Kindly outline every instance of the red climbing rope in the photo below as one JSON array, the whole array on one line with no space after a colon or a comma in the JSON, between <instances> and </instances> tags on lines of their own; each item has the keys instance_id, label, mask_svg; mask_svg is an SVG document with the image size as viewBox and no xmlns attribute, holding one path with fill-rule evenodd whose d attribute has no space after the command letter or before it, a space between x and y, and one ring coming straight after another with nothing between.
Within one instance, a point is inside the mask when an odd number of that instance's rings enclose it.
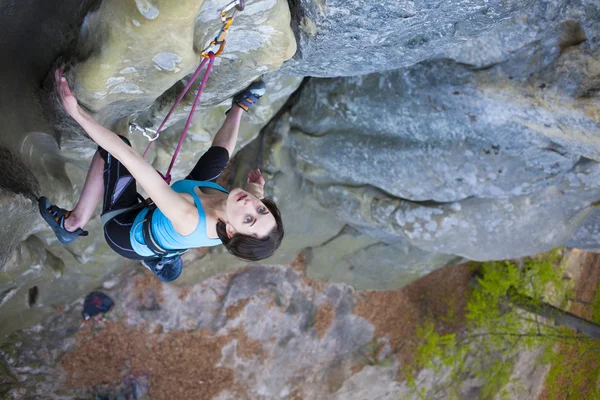
<instances>
[{"instance_id":1,"label":"red climbing rope","mask_svg":"<svg viewBox=\"0 0 600 400\"><path fill-rule=\"evenodd\" d=\"M186 86L183 90L174 104L157 130L155 136L151 140L143 154L144 158L147 153L174 110L181 101L192 85L208 61L208 64L191 110L177 146L166 173L162 176L169 185L171 181L171 174L170 174L189 128L194 114L199 104L200 98L205 88L209 76L212 70L215 59L215 53L210 51L207 58L204 59Z\"/></svg>"},{"instance_id":2,"label":"red climbing rope","mask_svg":"<svg viewBox=\"0 0 600 400\"><path fill-rule=\"evenodd\" d=\"M199 66L181 93L157 130L153 137L147 136L143 128L144 135L148 137L150 141L142 156L145 157L153 143L159 136L167 121L197 78L204 67L208 63L204 76L199 88L193 105L189 115L177 146L167 171L163 177L169 185L171 181L171 172L188 130L206 84L209 76L212 70L215 59L223 50L226 43L224 38L232 24L233 18L235 11L243 11L245 7L245 0L234 0L227 5L221 12L221 18L222 26L219 32L215 38L200 54L204 59ZM217 52L209 51L212 46L219 46ZM227 13L235 7L232 16L227 17Z\"/></svg>"},{"instance_id":3,"label":"red climbing rope","mask_svg":"<svg viewBox=\"0 0 600 400\"><path fill-rule=\"evenodd\" d=\"M204 67L208 59L204 59L195 72L179 96L170 110L152 138L151 137L149 143L143 154L144 158L155 140L159 137L159 135L167 121L170 117L175 109L179 104L183 98L197 78Z\"/></svg>"}]
</instances>

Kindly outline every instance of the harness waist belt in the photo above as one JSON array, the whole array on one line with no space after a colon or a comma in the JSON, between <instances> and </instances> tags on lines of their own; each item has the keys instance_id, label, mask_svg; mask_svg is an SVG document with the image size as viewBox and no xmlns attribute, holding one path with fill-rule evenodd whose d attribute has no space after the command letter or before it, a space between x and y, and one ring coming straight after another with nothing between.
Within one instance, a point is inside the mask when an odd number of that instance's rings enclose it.
<instances>
[{"instance_id":1,"label":"harness waist belt","mask_svg":"<svg viewBox=\"0 0 600 400\"><path fill-rule=\"evenodd\" d=\"M103 228L108 222L119 215L137 209L141 209L145 207L145 203L139 203L135 205L130 207L113 210L107 212L101 215L101 219Z\"/></svg>"},{"instance_id":2,"label":"harness waist belt","mask_svg":"<svg viewBox=\"0 0 600 400\"><path fill-rule=\"evenodd\" d=\"M142 224L142 232L144 240L146 245L152 252L161 257L166 255L175 253L179 255L184 253L189 249L184 249L168 250L159 245L153 236L151 228L152 224L152 220L156 207L150 207L150 208Z\"/></svg>"}]
</instances>

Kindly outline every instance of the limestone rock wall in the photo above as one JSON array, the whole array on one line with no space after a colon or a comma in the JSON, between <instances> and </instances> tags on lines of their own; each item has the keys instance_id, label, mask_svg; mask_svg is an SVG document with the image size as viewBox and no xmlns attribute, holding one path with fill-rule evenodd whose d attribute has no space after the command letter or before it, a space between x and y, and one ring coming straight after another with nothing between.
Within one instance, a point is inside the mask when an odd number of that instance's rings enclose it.
<instances>
[{"instance_id":1,"label":"limestone rock wall","mask_svg":"<svg viewBox=\"0 0 600 400\"><path fill-rule=\"evenodd\" d=\"M523 256L565 244L592 250L600 248L599 179L600 14L594 0L478 1L447 2L426 0L397 2L248 0L245 11L235 15L224 54L219 57L173 175L177 180L187 173L221 124L232 95L262 74L270 90L242 123L237 161L230 173L235 184L242 182L249 168L261 165L268 179L267 194L281 206L288 236L270 264L287 263L303 251L310 277L351 284L361 289L399 287L432 270L464 258L482 260ZM0 4L0 52L10 55L0 61L1 146L7 150L5 159L19 158L24 167L16 180L0 173L1 206L6 228L1 228L0 318L9 322L0 328L0 334L28 325L134 265L116 257L104 242L98 217L89 224L90 237L62 247L38 217L34 198L42 193L64 207L73 207L95 148L92 142L59 111L49 78L53 67L68 60L68 76L80 100L106 126L129 137L140 152L148 142L140 133L127 131L131 121L145 128L157 128L200 60L199 54L220 28L219 13L226 0L90 0L83 2L51 0L5 1ZM181 284L190 284L245 265L219 248L188 252ZM158 171L166 168L197 89L197 82L175 113L148 157ZM35 31L38 41L27 40Z\"/></svg>"},{"instance_id":2,"label":"limestone rock wall","mask_svg":"<svg viewBox=\"0 0 600 400\"><path fill-rule=\"evenodd\" d=\"M367 0L341 0L325 1L300 0L292 2L292 12L296 20L295 31L300 46L294 60L285 66L284 70L298 74L321 77L349 76L360 75L404 67L439 56L446 51L479 35L530 6L536 2L504 0L483 2L475 0L449 2L441 0L372 2Z\"/></svg>"},{"instance_id":3,"label":"limestone rock wall","mask_svg":"<svg viewBox=\"0 0 600 400\"><path fill-rule=\"evenodd\" d=\"M557 48L552 59L541 59L528 48L514 54L512 59L482 71L449 61L433 61L408 68L360 77L313 80L306 86L291 113L291 134L288 142L296 160L295 170L315 185L320 201L351 225L378 229L394 238L400 236L424 250L455 254L478 260L509 258L546 250L564 244L577 230L587 215L595 208L598 197L598 149L596 141L600 134L598 114L599 99L595 94L600 76L595 69L577 68L579 64L598 65L598 52L584 43L560 53ZM525 62L531 69L516 68Z\"/></svg>"},{"instance_id":4,"label":"limestone rock wall","mask_svg":"<svg viewBox=\"0 0 600 400\"><path fill-rule=\"evenodd\" d=\"M199 51L212 40L220 27L220 11L228 1L137 1L31 2L2 2L0 15L2 34L1 52L8 53L21 49L13 58L3 57L1 85L3 90L1 119L4 131L0 143L7 150L0 152L1 209L4 222L0 234L0 318L6 322L0 329L1 335L29 325L56 312L56 307L71 301L118 274L140 265L120 258L105 244L99 214L85 227L91 234L67 246L61 245L38 214L36 197L43 195L65 208L75 207L95 146L59 106L51 79L53 68L68 61L68 77L83 105L92 111L97 119L120 134L128 136L140 152L148 142L139 132L129 134L128 123L134 121L145 127L157 127L184 85L185 79L200 63ZM286 1L255 1L245 9L245 17L238 13L228 35L226 51L218 58L208 87L173 172L174 180L183 178L195 164L199 155L208 148L230 105L230 97L260 75L275 70L295 53L295 40L290 26L290 13ZM271 90L258 107L245 117L240 130L240 149L253 139L298 86L302 78L273 73L264 78ZM197 81L148 157L158 170L165 171L198 88ZM215 248L215 260L203 263L201 268L190 267L189 279L200 280L244 264ZM25 43L22 39L41 20L46 33L39 42ZM171 70L167 60L181 58Z\"/></svg>"}]
</instances>

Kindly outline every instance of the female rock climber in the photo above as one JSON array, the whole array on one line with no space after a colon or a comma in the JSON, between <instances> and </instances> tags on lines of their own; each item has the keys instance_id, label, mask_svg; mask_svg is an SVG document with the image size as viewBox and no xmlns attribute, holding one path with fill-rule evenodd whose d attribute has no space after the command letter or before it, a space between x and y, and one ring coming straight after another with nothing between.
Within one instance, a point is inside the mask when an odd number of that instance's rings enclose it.
<instances>
[{"instance_id":1,"label":"female rock climber","mask_svg":"<svg viewBox=\"0 0 600 400\"><path fill-rule=\"evenodd\" d=\"M99 146L92 160L82 192L76 207L71 212L58 207L44 197L39 198L40 213L53 230L61 243L67 244L88 233L83 230L99 202L103 198L102 212L105 238L112 250L129 259L139 260L161 280L167 282L174 280L180 275L182 268L181 254L187 249L223 244L232 254L244 260L257 261L271 256L281 243L284 232L279 210L273 201L263 198L265 180L259 170L250 171L245 189L235 188L229 192L214 182L224 169L235 146L242 114L255 104L265 92L264 82L255 82L233 99L232 105L222 126L217 133L208 151L204 153L186 179L169 186L157 171L132 148L128 140L103 127L80 107L60 69L54 74L62 106ZM151 198L154 206L141 202L136 187L138 181Z\"/></svg>"}]
</instances>

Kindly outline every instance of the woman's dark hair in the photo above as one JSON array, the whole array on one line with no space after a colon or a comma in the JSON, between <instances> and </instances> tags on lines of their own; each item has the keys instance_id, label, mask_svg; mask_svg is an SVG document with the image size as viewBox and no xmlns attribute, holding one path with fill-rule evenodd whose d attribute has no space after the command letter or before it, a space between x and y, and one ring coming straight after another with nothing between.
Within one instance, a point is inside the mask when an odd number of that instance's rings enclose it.
<instances>
[{"instance_id":1,"label":"woman's dark hair","mask_svg":"<svg viewBox=\"0 0 600 400\"><path fill-rule=\"evenodd\" d=\"M261 201L275 218L276 226L266 237L261 238L257 238L253 236L237 234L229 238L226 231L226 225L223 221L219 220L216 227L218 237L230 253L241 259L249 261L258 261L270 257L280 245L284 235L283 225L279 209L273 201L269 199L262 199Z\"/></svg>"}]
</instances>

